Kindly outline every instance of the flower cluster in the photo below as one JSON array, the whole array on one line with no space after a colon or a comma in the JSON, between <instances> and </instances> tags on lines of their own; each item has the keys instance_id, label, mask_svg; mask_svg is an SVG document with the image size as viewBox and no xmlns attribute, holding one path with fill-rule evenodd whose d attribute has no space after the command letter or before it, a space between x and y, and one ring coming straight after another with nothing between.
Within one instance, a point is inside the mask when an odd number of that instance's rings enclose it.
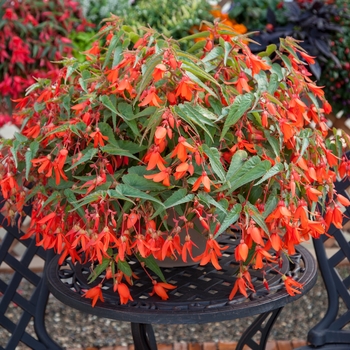
<instances>
[{"instance_id":1,"label":"flower cluster","mask_svg":"<svg viewBox=\"0 0 350 350\"><path fill-rule=\"evenodd\" d=\"M219 258L225 249L215 239L235 225L241 229L241 238L235 252L235 259L240 265L230 298L239 292L245 295L254 288L246 265L259 269L277 263L283 254L294 254L297 243L325 234L331 224L342 227L341 205L349 206L348 200L334 192L334 178L349 176L350 162L343 154L345 144L349 142L349 136L334 134L331 140L326 139L329 131L323 114L332 111L321 89L310 79L305 66L310 58L292 38L282 39L279 51L273 47L257 56L249 50L247 36L237 34L224 24L208 24L208 30L179 40L188 41L198 37L207 38L205 47L195 44L186 51L182 51L178 42L161 35L150 29L140 36L121 24L117 17L108 18L100 33L99 39L86 53L86 62L80 63L74 59L64 60L58 78L49 83L39 81L27 96L19 101L17 117L23 121L22 132L16 134L14 141L3 141L1 146L0 185L5 204L3 209L10 223L16 212L24 216L23 207L30 202L33 208L30 226L24 238L35 237L37 244L61 254L60 263L69 255L73 261L91 262L99 273L105 270L105 279L111 279L122 304L132 299L127 286L135 277L128 262L132 255L141 262L145 269L168 257L186 260L190 257L202 265L210 263L220 270ZM153 280L153 292L165 300L172 285L167 284L158 268L159 280ZM206 248L196 257L193 253L192 227L206 238ZM84 294L95 303L103 297L100 285ZM291 295L302 286L290 277L282 276ZM185 238L184 243L179 239L182 232Z\"/></svg>"},{"instance_id":2,"label":"flower cluster","mask_svg":"<svg viewBox=\"0 0 350 350\"><path fill-rule=\"evenodd\" d=\"M73 29L78 31L86 29L86 24L81 15L79 3L71 0L49 1L7 0L2 2L0 9L1 26L0 37L0 95L6 102L6 110L1 111L11 113L11 100L21 97L26 89L35 82L33 77L50 78L58 77L59 67L51 62L71 55L72 46L68 36Z\"/></svg>"}]
</instances>

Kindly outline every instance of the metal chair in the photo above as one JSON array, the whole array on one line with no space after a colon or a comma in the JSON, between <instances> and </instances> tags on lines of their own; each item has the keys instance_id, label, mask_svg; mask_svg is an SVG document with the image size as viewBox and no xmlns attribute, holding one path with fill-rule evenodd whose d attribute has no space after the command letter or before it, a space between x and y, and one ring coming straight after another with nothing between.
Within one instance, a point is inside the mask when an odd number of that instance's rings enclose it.
<instances>
[{"instance_id":1,"label":"metal chair","mask_svg":"<svg viewBox=\"0 0 350 350\"><path fill-rule=\"evenodd\" d=\"M49 292L45 283L44 272L37 273L28 266L36 255L45 261L45 266L54 255L52 251L46 251L42 248L37 247L34 239L19 240L23 233L18 229L17 225L13 226L9 226L6 219L0 214L0 223L2 227L6 232L5 236L0 243L0 265L7 264L13 271L12 275L9 274L6 279L4 273L0 277L0 325L4 330L5 335L2 336L0 342L0 350L14 350L21 344L36 350L60 350L62 349L48 334L45 327L45 311L49 295ZM10 249L16 239L25 246L24 253L19 261ZM21 293L21 281L25 279L30 284L25 293ZM34 331L31 332L27 331L34 325ZM25 213L30 214L30 208L27 208ZM2 207L4 201L0 200L0 207Z\"/></svg>"},{"instance_id":2,"label":"metal chair","mask_svg":"<svg viewBox=\"0 0 350 350\"><path fill-rule=\"evenodd\" d=\"M327 257L324 242L330 238L325 235L321 238L313 241L319 267L328 295L328 307L326 313L319 323L312 328L308 334L307 341L309 345L297 349L300 350L309 350L313 349L332 350L350 350L350 266L345 278L341 277L336 268L346 259L350 264L350 240L348 243L343 232L332 224L328 232L330 236L334 237L339 247L338 251L332 257ZM350 199L348 192L350 189L350 179L336 182L336 192ZM350 208L348 207L345 212L345 216L343 221L343 225L350 221ZM341 299L345 307L346 311L340 314L340 303Z\"/></svg>"}]
</instances>

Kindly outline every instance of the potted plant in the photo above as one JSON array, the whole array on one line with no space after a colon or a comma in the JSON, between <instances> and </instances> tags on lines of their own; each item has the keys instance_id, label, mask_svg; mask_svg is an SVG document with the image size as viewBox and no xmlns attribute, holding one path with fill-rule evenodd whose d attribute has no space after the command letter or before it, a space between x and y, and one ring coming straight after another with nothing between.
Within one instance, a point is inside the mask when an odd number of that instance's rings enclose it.
<instances>
[{"instance_id":1,"label":"potted plant","mask_svg":"<svg viewBox=\"0 0 350 350\"><path fill-rule=\"evenodd\" d=\"M203 265L210 263L220 270L218 259L226 248L218 245L217 238L235 224L241 228L241 239L234 256L240 265L230 298L254 289L246 265L259 269L277 262L283 254L294 254L296 244L326 233L330 224L342 226L341 206L350 204L345 198L335 193L333 183L335 177L347 175L349 162L342 155L349 138L334 131L332 139L325 139L328 132L324 114L331 111L322 89L314 84L305 72L309 57L293 38L282 39L279 51L274 45L258 55L252 54L248 46L249 37L237 35L226 25L206 23L208 30L179 40L184 41L200 37L206 38L205 45L194 44L187 52L181 50L178 42L148 28L140 37L116 17L107 19L99 34L99 40L85 53L87 60L81 63L74 59L63 60L58 80L49 81L40 80L30 88L28 95L19 101L17 116L23 127L13 140L3 140L1 144L0 184L5 203L3 210L10 221L17 212L22 217L24 205L32 204L32 216L29 230L23 238L35 237L37 244L61 254L60 263L69 255L73 261L90 261L92 266L91 282L103 271L106 279L111 278L122 304L132 299L127 286L134 277L129 259L133 256L158 275L152 292L167 300L167 290L175 287L165 281L157 263L167 257L186 260L191 258ZM198 256L193 256L194 243L190 231L193 227L206 238L205 250ZM300 293L301 284L287 276L281 276L290 294ZM84 294L95 303L104 297L100 285L96 285ZM185 237L184 243L179 239L182 231Z\"/></svg>"}]
</instances>

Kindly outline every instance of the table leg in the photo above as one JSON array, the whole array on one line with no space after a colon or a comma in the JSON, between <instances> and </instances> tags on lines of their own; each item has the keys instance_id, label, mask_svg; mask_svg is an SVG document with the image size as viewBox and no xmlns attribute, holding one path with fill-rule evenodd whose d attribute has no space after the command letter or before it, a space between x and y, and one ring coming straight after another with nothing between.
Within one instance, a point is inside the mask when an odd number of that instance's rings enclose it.
<instances>
[{"instance_id":1,"label":"table leg","mask_svg":"<svg viewBox=\"0 0 350 350\"><path fill-rule=\"evenodd\" d=\"M282 309L280 308L275 310L262 314L256 318L254 322L248 327L241 337L235 350L242 350L246 344L250 349L255 350L261 350L265 349L269 334L272 328ZM257 336L259 342L257 343L252 337Z\"/></svg>"},{"instance_id":2,"label":"table leg","mask_svg":"<svg viewBox=\"0 0 350 350\"><path fill-rule=\"evenodd\" d=\"M135 323L131 323L131 326L132 334L134 342L135 350L157 350L157 346L156 341L154 334L152 325L150 324Z\"/></svg>"}]
</instances>

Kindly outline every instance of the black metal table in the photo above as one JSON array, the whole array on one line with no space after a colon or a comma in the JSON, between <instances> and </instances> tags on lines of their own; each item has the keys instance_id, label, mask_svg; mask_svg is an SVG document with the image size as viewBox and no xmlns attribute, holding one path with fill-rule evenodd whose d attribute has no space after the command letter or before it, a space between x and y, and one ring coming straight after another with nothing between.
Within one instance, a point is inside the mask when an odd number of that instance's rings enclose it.
<instances>
[{"instance_id":1,"label":"black metal table","mask_svg":"<svg viewBox=\"0 0 350 350\"><path fill-rule=\"evenodd\" d=\"M259 270L249 269L256 291L248 293L249 299L239 294L230 301L228 297L233 287L238 266L234 261L233 256L235 247L240 240L231 235L221 235L220 244L229 246L219 261L222 269L218 271L209 264L205 266L196 265L184 268L164 268L163 273L168 282L178 287L170 292L168 301L162 301L159 297L148 295L152 290L152 283L138 262L132 262L134 271L139 277L130 288L134 300L126 305L120 305L118 295L112 291L112 283L107 280L103 285L104 303L98 301L94 309L91 305L91 301L80 296L88 289L102 282L103 276L98 277L91 285L87 282L90 272L89 265L74 264L68 259L62 266L58 266L58 257L54 258L49 264L47 272L47 283L52 294L63 303L81 311L102 317L118 320L131 322L133 338L136 350L157 348L151 324L199 324L236 319L254 315L259 315L253 323L242 336L236 349L243 349L243 345L247 345L252 349L264 349L271 329L280 312L285 305L300 298L314 286L317 276L317 266L314 259L307 249L297 246L297 254L290 258L284 257L282 267L276 265L268 267L264 276ZM281 274L293 276L299 282L305 284L302 293L292 297L286 292L281 278ZM264 277L270 286L268 292L263 283ZM260 332L260 341L256 341L254 336Z\"/></svg>"}]
</instances>

